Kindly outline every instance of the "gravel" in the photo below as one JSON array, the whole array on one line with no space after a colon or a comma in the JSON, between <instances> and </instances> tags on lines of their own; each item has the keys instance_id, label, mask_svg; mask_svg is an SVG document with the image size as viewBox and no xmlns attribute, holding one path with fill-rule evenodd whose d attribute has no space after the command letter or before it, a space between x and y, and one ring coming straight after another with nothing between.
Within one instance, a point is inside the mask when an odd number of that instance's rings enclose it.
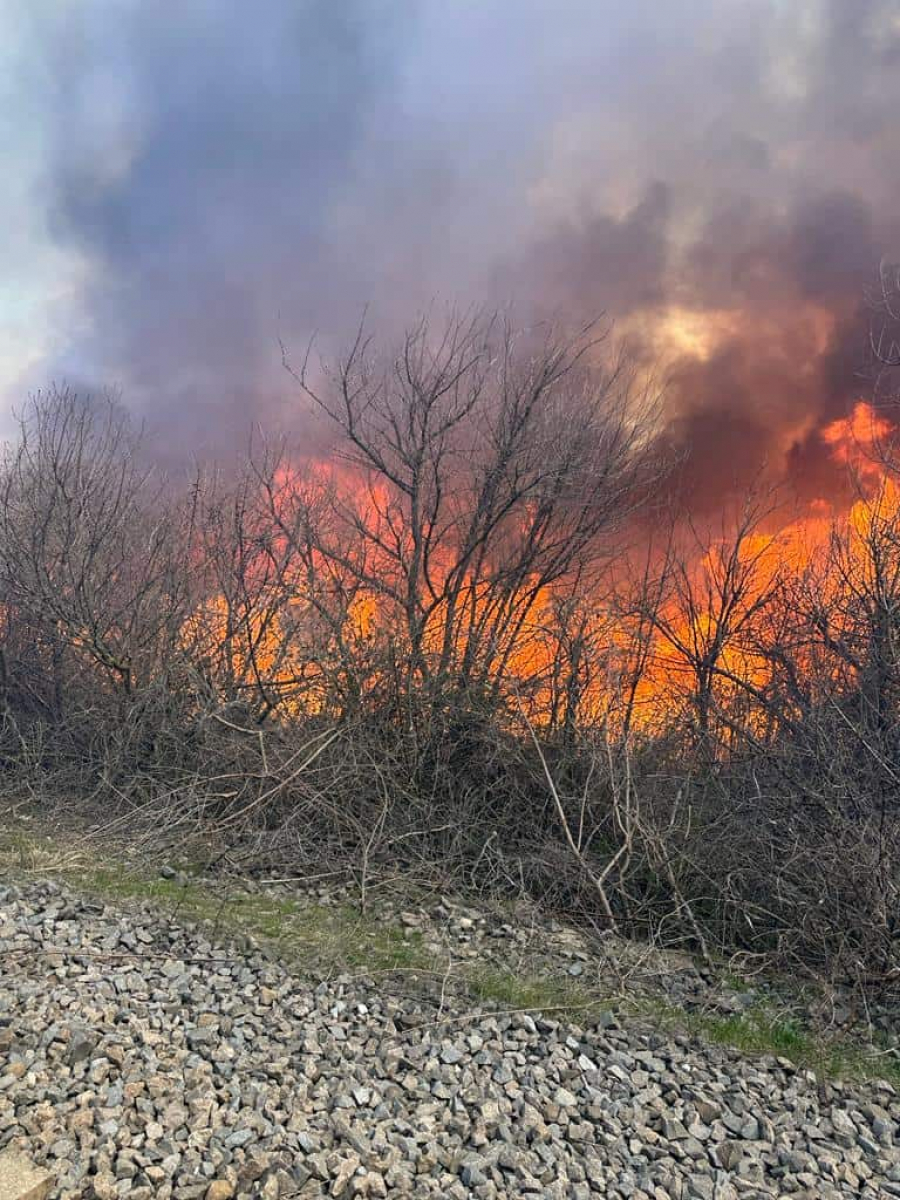
<instances>
[{"instance_id":1,"label":"gravel","mask_svg":"<svg viewBox=\"0 0 900 1200\"><path fill-rule=\"evenodd\" d=\"M819 1086L814 1076L775 1057L750 1061L723 1049L604 1018L585 1027L532 1014L428 1011L421 997L404 997L394 985L341 975L316 985L254 948L212 945L205 931L87 901L52 882L0 887L0 1147L14 1146L51 1171L58 1183L52 1196L142 1200L228 1200L232 1197L526 1197L727 1200L758 1197L900 1198L900 1099L887 1084Z\"/></svg>"}]
</instances>

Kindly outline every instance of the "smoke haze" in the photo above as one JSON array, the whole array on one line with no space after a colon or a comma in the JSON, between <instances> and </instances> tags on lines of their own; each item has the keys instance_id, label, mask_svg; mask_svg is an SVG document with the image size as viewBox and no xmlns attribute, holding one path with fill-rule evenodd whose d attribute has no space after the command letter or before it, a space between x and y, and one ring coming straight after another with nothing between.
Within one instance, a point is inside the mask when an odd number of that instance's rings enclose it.
<instances>
[{"instance_id":1,"label":"smoke haze","mask_svg":"<svg viewBox=\"0 0 900 1200\"><path fill-rule=\"evenodd\" d=\"M392 328L428 303L513 303L522 320L550 314L579 320L604 310L648 358L661 356L670 372L667 442L692 452L681 482L696 508L711 509L768 463L810 498L840 486L820 431L862 394L867 315L861 300L882 256L900 256L900 20L894 0L679 0L670 3L525 0L271 0L252 6L200 0L157 6L134 0L39 0L27 7L4 0L0 14L9 186L1 200L6 278L1 295L0 386L7 410L29 389L62 377L83 387L113 386L179 449L215 450L240 437L254 418L286 420L298 402L281 368L279 340L299 348L318 329L326 345L346 340L367 304L376 323Z\"/></svg>"}]
</instances>

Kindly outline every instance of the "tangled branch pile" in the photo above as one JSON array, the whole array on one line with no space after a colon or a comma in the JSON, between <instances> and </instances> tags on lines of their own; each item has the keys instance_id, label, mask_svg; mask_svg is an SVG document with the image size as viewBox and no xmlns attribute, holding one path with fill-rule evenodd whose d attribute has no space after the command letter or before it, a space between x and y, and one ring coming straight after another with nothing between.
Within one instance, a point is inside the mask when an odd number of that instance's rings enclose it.
<instances>
[{"instance_id":1,"label":"tangled branch pile","mask_svg":"<svg viewBox=\"0 0 900 1200\"><path fill-rule=\"evenodd\" d=\"M496 317L413 327L396 355L384 358L363 334L333 371L291 373L336 437L327 462L294 456L285 444L258 444L239 473L202 470L181 488L146 464L140 440L118 407L54 391L29 403L0 480L0 760L7 788L170 822L204 821L228 842L246 839L306 864L425 864L477 886L519 887L601 924L709 950L738 951L867 988L900 986L900 654L900 514L888 455L850 515L797 554L754 499L713 537L677 525L636 564L625 551L635 507L652 503L654 411L625 361L601 372L598 337L520 336Z\"/></svg>"}]
</instances>

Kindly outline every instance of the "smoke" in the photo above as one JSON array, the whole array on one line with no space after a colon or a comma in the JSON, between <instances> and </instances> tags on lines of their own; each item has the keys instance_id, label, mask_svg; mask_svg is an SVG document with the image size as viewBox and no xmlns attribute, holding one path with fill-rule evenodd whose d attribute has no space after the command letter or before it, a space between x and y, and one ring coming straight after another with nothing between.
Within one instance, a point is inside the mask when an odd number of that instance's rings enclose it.
<instances>
[{"instance_id":1,"label":"smoke","mask_svg":"<svg viewBox=\"0 0 900 1200\"><path fill-rule=\"evenodd\" d=\"M467 0L270 0L260 7L188 0L174 9L133 0L91 0L79 5L38 4L29 20L16 23L19 146L39 147L40 168L32 171L33 256L78 266L17 386L63 376L87 386L113 386L178 449L216 449L243 435L253 419L302 420L298 400L281 368L279 339L299 353L317 329L326 348L347 339L367 305L375 323L390 331L427 303L513 303L520 317L590 318L600 310L670 373L667 442L691 453L680 482L696 508L713 508L767 464L810 497L839 487L819 431L866 390L861 377L867 318L860 299L882 255L900 254L900 137L900 25L893 0L638 0L628 5L582 0Z\"/></svg>"}]
</instances>

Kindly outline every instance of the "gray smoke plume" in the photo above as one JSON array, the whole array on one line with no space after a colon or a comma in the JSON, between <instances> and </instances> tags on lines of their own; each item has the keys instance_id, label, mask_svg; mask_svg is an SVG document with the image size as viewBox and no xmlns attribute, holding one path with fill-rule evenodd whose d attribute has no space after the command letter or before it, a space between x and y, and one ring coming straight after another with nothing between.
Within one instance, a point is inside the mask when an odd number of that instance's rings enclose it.
<instances>
[{"instance_id":1,"label":"gray smoke plume","mask_svg":"<svg viewBox=\"0 0 900 1200\"><path fill-rule=\"evenodd\" d=\"M265 0L259 6L192 0L175 5L109 0L60 5L40 0L25 14L1 16L15 113L7 119L24 172L6 224L28 214L28 229L11 244L12 279L43 331L4 398L56 376L87 386L116 386L177 451L215 449L243 436L252 419L302 420L299 403L281 367L279 339L300 352L314 329L328 346L347 339L368 304L374 322L390 329L429 303L513 303L520 316L590 317L602 309L649 355L663 355L671 372L668 442L693 450L681 482L695 505L707 508L769 461L811 495L836 486L818 430L861 394L866 317L860 301L882 255L900 254L900 22L894 0L637 0L482 0Z\"/></svg>"}]
</instances>

